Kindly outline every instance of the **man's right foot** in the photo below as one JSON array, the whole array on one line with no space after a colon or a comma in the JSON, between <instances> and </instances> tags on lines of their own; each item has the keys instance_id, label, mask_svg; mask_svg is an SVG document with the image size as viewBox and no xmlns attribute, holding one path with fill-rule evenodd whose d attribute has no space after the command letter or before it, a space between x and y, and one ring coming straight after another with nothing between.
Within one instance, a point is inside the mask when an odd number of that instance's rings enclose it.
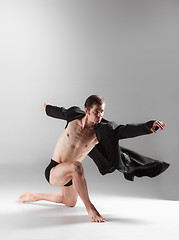
<instances>
[{"instance_id":1,"label":"man's right foot","mask_svg":"<svg viewBox=\"0 0 179 240\"><path fill-rule=\"evenodd\" d=\"M105 222L105 218L102 217L93 205L92 208L88 211L88 215L90 219L91 222Z\"/></svg>"},{"instance_id":2,"label":"man's right foot","mask_svg":"<svg viewBox=\"0 0 179 240\"><path fill-rule=\"evenodd\" d=\"M35 193L31 192L27 192L29 193L25 193L18 198L19 201L23 203L24 202L32 202L37 201L36 196L35 198Z\"/></svg>"}]
</instances>

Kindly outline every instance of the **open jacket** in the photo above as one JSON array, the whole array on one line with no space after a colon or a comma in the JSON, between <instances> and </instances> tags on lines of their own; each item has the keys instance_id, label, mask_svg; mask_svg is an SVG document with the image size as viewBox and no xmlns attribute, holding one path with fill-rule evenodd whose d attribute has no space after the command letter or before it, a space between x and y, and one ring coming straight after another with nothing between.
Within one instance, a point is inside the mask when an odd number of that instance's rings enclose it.
<instances>
[{"instance_id":1,"label":"open jacket","mask_svg":"<svg viewBox=\"0 0 179 240\"><path fill-rule=\"evenodd\" d=\"M153 159L142 155L126 148L119 146L119 140L127 138L135 137L152 133L151 129L155 120L148 121L147 123L136 124L118 125L114 122L103 119L99 124L95 124L95 132L99 143L88 153L88 156L92 158L99 170L102 175L113 172L116 169L123 173L125 178L129 180L133 181L134 176L140 177L145 176L154 177L158 175L164 171L169 167L168 163ZM85 112L78 107L74 106L67 109L60 107L48 105L46 107L46 114L51 117L66 120L67 122L65 129L68 125L68 123L76 119L80 119L85 116Z\"/></svg>"}]
</instances>

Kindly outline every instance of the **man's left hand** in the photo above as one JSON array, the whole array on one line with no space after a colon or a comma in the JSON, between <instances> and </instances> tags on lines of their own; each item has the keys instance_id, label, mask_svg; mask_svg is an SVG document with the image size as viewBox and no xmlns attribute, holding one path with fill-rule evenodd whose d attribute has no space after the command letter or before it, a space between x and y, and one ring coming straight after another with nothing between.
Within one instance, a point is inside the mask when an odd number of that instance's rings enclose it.
<instances>
[{"instance_id":1,"label":"man's left hand","mask_svg":"<svg viewBox=\"0 0 179 240\"><path fill-rule=\"evenodd\" d=\"M151 130L153 133L157 134L156 127L157 127L161 130L159 131L164 130L165 124L164 122L158 120L154 122L152 127Z\"/></svg>"}]
</instances>

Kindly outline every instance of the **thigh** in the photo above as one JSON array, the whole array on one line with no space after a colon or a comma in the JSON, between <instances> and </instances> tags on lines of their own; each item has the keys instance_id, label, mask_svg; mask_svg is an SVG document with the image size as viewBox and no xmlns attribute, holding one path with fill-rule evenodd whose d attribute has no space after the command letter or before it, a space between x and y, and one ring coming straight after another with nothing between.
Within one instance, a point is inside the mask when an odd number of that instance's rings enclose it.
<instances>
[{"instance_id":1,"label":"thigh","mask_svg":"<svg viewBox=\"0 0 179 240\"><path fill-rule=\"evenodd\" d=\"M61 163L51 169L50 174L50 179L49 177L50 184L53 184L51 185L62 187L72 179L73 165L73 163L65 162L67 163Z\"/></svg>"}]
</instances>

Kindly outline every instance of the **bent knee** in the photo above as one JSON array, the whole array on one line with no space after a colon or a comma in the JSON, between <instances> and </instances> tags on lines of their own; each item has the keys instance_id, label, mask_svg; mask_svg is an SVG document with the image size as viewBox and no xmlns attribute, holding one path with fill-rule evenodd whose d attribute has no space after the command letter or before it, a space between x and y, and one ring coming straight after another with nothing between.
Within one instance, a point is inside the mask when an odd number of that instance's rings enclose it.
<instances>
[{"instance_id":1,"label":"bent knee","mask_svg":"<svg viewBox=\"0 0 179 240\"><path fill-rule=\"evenodd\" d=\"M72 200L67 199L69 200L64 200L64 204L69 207L75 207L75 206L77 202L77 200L76 199Z\"/></svg>"},{"instance_id":2,"label":"bent knee","mask_svg":"<svg viewBox=\"0 0 179 240\"><path fill-rule=\"evenodd\" d=\"M74 162L73 165L73 171L78 174L81 175L83 175L83 171L84 173L83 168L83 167L81 163L77 161L78 162Z\"/></svg>"}]
</instances>

